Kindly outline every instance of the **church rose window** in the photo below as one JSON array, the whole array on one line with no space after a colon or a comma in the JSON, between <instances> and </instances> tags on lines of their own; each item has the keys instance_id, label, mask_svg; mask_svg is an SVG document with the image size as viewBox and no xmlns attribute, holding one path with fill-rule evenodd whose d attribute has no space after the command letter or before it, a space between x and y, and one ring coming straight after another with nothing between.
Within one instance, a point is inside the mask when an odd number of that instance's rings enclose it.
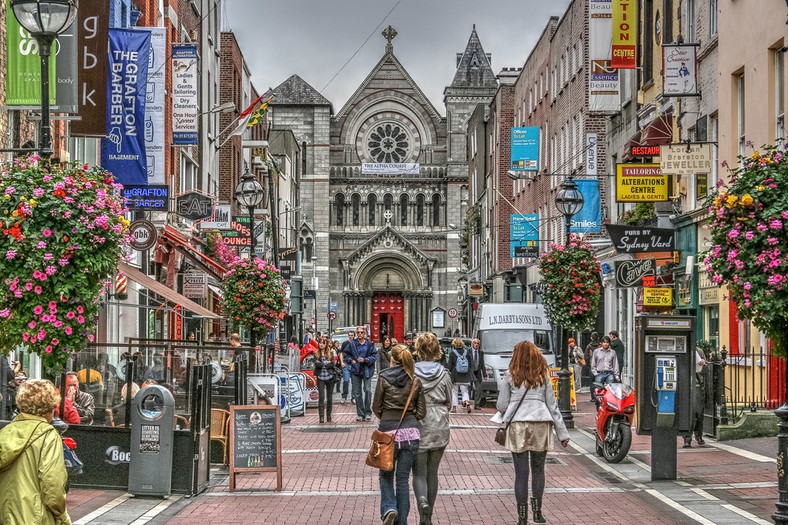
<instances>
[{"instance_id":1,"label":"church rose window","mask_svg":"<svg viewBox=\"0 0 788 525\"><path fill-rule=\"evenodd\" d=\"M367 150L370 156L375 162L384 163L394 163L405 162L408 157L411 146L411 141L407 133L401 125L394 123L385 123L373 127L368 134L367 145Z\"/></svg>"}]
</instances>

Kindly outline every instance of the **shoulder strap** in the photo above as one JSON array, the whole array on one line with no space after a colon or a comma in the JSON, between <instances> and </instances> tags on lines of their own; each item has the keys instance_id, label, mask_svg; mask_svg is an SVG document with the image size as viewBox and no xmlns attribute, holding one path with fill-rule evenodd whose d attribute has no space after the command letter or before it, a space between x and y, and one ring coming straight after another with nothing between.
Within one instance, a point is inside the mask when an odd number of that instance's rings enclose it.
<instances>
[{"instance_id":1,"label":"shoulder strap","mask_svg":"<svg viewBox=\"0 0 788 525\"><path fill-rule=\"evenodd\" d=\"M521 405L525 397L530 389L530 387L527 387L523 395L518 403L516 408L509 420L506 424L505 428L508 430L513 418Z\"/></svg>"},{"instance_id":2,"label":"shoulder strap","mask_svg":"<svg viewBox=\"0 0 788 525\"><path fill-rule=\"evenodd\" d=\"M397 432L401 425L410 403L415 389L416 377L415 379L415 375L412 379L412 386L407 400L397 427Z\"/></svg>"},{"instance_id":3,"label":"shoulder strap","mask_svg":"<svg viewBox=\"0 0 788 525\"><path fill-rule=\"evenodd\" d=\"M35 436L35 434L38 429L45 422L38 422L38 423L31 433L30 437L20 452L13 461L7 464L2 470L5 471L9 469L16 461L16 460L23 455L27 448L37 441L37 440L46 435L50 431L56 431L50 424L48 429L46 429L41 433Z\"/></svg>"}]
</instances>

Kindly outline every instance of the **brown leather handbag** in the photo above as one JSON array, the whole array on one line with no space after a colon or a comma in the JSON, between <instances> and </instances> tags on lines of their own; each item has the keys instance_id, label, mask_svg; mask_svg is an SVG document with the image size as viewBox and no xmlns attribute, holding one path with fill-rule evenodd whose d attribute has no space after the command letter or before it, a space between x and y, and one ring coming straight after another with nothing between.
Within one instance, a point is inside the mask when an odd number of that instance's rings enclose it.
<instances>
[{"instance_id":1,"label":"brown leather handbag","mask_svg":"<svg viewBox=\"0 0 788 525\"><path fill-rule=\"evenodd\" d=\"M377 430L374 430L371 437L372 443L366 459L366 465L388 472L394 471L395 436L400 427L410 403L415 389L416 378L412 378L412 386L395 433L391 434Z\"/></svg>"}]
</instances>

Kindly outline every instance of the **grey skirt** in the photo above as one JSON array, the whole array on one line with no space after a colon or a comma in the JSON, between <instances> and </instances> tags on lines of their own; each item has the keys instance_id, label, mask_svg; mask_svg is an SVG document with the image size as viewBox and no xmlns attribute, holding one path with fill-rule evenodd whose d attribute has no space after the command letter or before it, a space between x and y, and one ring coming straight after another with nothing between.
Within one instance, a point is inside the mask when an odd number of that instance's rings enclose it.
<instances>
[{"instance_id":1,"label":"grey skirt","mask_svg":"<svg viewBox=\"0 0 788 525\"><path fill-rule=\"evenodd\" d=\"M528 451L550 451L553 447L553 423L550 421L515 421L510 424L507 432L506 447L510 452L520 453Z\"/></svg>"}]
</instances>

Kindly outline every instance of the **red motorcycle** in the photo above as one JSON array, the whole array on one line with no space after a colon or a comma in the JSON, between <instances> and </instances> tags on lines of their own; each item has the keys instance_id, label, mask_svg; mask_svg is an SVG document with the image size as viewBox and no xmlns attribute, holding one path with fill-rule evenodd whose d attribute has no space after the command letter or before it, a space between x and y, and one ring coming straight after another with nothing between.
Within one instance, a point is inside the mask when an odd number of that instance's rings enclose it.
<instances>
[{"instance_id":1,"label":"red motorcycle","mask_svg":"<svg viewBox=\"0 0 788 525\"><path fill-rule=\"evenodd\" d=\"M596 435L596 453L610 463L617 463L623 460L627 455L631 445L632 435L631 427L635 409L635 390L628 385L618 382L605 385L594 383L597 408L595 437Z\"/></svg>"}]
</instances>

